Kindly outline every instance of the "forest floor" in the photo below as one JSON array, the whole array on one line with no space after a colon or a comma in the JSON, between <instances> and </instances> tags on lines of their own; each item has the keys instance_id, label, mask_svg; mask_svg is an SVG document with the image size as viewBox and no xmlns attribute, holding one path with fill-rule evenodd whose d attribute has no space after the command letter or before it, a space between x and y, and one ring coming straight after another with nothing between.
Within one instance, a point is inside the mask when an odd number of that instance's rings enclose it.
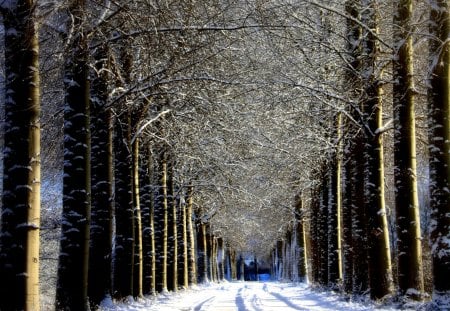
<instances>
[{"instance_id":1,"label":"forest floor","mask_svg":"<svg viewBox=\"0 0 450 311\"><path fill-rule=\"evenodd\" d=\"M225 282L218 284L214 283L202 285L175 293L160 294L156 297L119 304L105 303L101 310L106 311L114 310L155 311L236 311L285 311L289 310L316 311L380 310L384 311L393 310L420 310L425 306L417 304L400 308L392 304L376 305L370 301L354 302L347 301L344 297L335 293L313 290L305 284L298 284L274 282Z\"/></svg>"}]
</instances>

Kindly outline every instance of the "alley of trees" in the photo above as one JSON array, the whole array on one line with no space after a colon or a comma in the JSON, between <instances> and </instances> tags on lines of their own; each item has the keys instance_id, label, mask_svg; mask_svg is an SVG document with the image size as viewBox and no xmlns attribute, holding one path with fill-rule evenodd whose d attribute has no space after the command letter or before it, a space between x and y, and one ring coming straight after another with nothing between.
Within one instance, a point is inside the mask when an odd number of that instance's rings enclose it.
<instances>
[{"instance_id":1,"label":"alley of trees","mask_svg":"<svg viewBox=\"0 0 450 311\"><path fill-rule=\"evenodd\" d=\"M0 310L95 310L107 296L119 301L177 290L208 281L234 280L243 275L243 258L269 265L273 280L304 281L318 288L337 291L353 300L367 295L375 301L398 304L424 300L431 310L450 309L450 93L450 0L260 0L133 0L0 0L1 84L1 142Z\"/></svg>"}]
</instances>

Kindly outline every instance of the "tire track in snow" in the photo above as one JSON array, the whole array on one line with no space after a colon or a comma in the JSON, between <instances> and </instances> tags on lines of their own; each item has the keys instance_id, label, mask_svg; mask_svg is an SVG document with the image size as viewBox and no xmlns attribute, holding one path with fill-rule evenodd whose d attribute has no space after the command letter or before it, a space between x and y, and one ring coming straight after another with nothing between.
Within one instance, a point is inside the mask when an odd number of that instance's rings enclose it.
<instances>
[{"instance_id":1,"label":"tire track in snow","mask_svg":"<svg viewBox=\"0 0 450 311\"><path fill-rule=\"evenodd\" d=\"M215 297L211 297L203 301L198 304L196 304L192 309L192 307L187 310L199 311L206 310L208 309L203 309L203 307L210 305L213 300L214 302Z\"/></svg>"},{"instance_id":2,"label":"tire track in snow","mask_svg":"<svg viewBox=\"0 0 450 311\"><path fill-rule=\"evenodd\" d=\"M249 311L245 306L245 301L243 297L242 296L242 292L246 287L242 288L240 288L237 293L235 300L236 304L236 306L238 309L238 311Z\"/></svg>"}]
</instances>

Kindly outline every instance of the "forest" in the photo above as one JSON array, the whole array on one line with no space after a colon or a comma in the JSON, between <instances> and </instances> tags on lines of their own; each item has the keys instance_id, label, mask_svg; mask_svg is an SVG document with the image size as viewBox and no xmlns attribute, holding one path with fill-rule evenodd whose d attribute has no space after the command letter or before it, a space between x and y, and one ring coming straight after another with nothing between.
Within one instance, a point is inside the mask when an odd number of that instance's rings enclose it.
<instances>
[{"instance_id":1,"label":"forest","mask_svg":"<svg viewBox=\"0 0 450 311\"><path fill-rule=\"evenodd\" d=\"M96 310L106 297L116 302L180 290L203 282L239 279L243 274L245 257L269 267L272 279L293 282L307 282L316 289L333 290L350 299L364 297L382 303L426 302L428 310L450 310L450 0L137 0L0 0L0 113L1 119L0 310Z\"/></svg>"}]
</instances>

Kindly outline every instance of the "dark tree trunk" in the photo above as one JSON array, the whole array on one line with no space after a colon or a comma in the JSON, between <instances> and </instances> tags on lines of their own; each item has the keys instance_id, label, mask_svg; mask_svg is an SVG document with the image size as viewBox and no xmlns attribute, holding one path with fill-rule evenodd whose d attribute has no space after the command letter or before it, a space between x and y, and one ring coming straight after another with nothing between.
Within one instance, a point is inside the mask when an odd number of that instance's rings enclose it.
<instances>
[{"instance_id":1,"label":"dark tree trunk","mask_svg":"<svg viewBox=\"0 0 450 311\"><path fill-rule=\"evenodd\" d=\"M116 299L122 299L133 295L134 259L134 239L135 237L132 184L132 166L131 143L130 117L129 112L125 112L117 118L115 124L114 149L115 177L114 181L115 185L114 201L115 207L115 251L113 259L113 294Z\"/></svg>"},{"instance_id":2,"label":"dark tree trunk","mask_svg":"<svg viewBox=\"0 0 450 311\"><path fill-rule=\"evenodd\" d=\"M372 30L365 33L363 46L364 70L372 74L365 77L366 92L363 104L363 109L367 123L365 127L365 151L366 167L365 174L366 178L365 187L365 205L367 220L367 234L370 290L372 299L380 299L393 293L393 282L388 228L384 194L384 169L383 134L378 131L382 126L382 87L381 80L382 72L378 72L378 56L380 52L376 35L378 31L378 13L376 0L367 0L362 21Z\"/></svg>"},{"instance_id":3,"label":"dark tree trunk","mask_svg":"<svg viewBox=\"0 0 450 311\"><path fill-rule=\"evenodd\" d=\"M112 142L111 113L110 109L106 108L108 97L108 79L107 75L108 59L108 54L105 46L101 46L95 51L96 71L92 78L91 99L91 123L92 141L91 160L92 190L90 243L88 293L91 307L95 309L106 296L111 296L111 279L112 275L111 266L112 244L112 222L113 216L112 193L113 172L112 153Z\"/></svg>"},{"instance_id":4,"label":"dark tree trunk","mask_svg":"<svg viewBox=\"0 0 450 311\"><path fill-rule=\"evenodd\" d=\"M329 277L328 268L328 254L329 250L328 245L328 211L329 191L328 186L329 182L329 178L327 174L324 174L322 178L322 182L320 194L320 203L319 218L318 222L319 224L318 241L320 253L319 270L319 284L323 286L328 286Z\"/></svg>"},{"instance_id":5,"label":"dark tree trunk","mask_svg":"<svg viewBox=\"0 0 450 311\"><path fill-rule=\"evenodd\" d=\"M90 194L91 179L90 172L90 99L88 73L88 49L85 34L79 32L74 35L66 56L64 68L65 105L64 114L64 166L63 189L63 205L58 275L55 304L57 310L88 310L89 306L87 293L88 287L89 239L90 209L91 205ZM73 26L71 21L67 28L83 29L85 2L82 0L73 2L69 9L72 16Z\"/></svg>"},{"instance_id":6,"label":"dark tree trunk","mask_svg":"<svg viewBox=\"0 0 450 311\"><path fill-rule=\"evenodd\" d=\"M140 172L140 193L142 209L142 221L143 243L143 295L155 295L154 274L153 276L154 271L153 267L154 263L154 240L153 207L153 190L152 186L153 176L153 165L150 148L147 146L143 147L143 148Z\"/></svg>"},{"instance_id":7,"label":"dark tree trunk","mask_svg":"<svg viewBox=\"0 0 450 311\"><path fill-rule=\"evenodd\" d=\"M448 39L450 35L450 9L448 1L434 0L430 1L431 6L430 25L430 33L434 36L430 43L430 62L431 68L430 87L428 93L428 122L429 152L430 206L432 222L430 230L430 239L432 252L434 285L433 292L433 300L439 307L448 308L448 298L450 294L450 241L450 139L450 92L449 88L450 78L450 43Z\"/></svg>"}]
</instances>

